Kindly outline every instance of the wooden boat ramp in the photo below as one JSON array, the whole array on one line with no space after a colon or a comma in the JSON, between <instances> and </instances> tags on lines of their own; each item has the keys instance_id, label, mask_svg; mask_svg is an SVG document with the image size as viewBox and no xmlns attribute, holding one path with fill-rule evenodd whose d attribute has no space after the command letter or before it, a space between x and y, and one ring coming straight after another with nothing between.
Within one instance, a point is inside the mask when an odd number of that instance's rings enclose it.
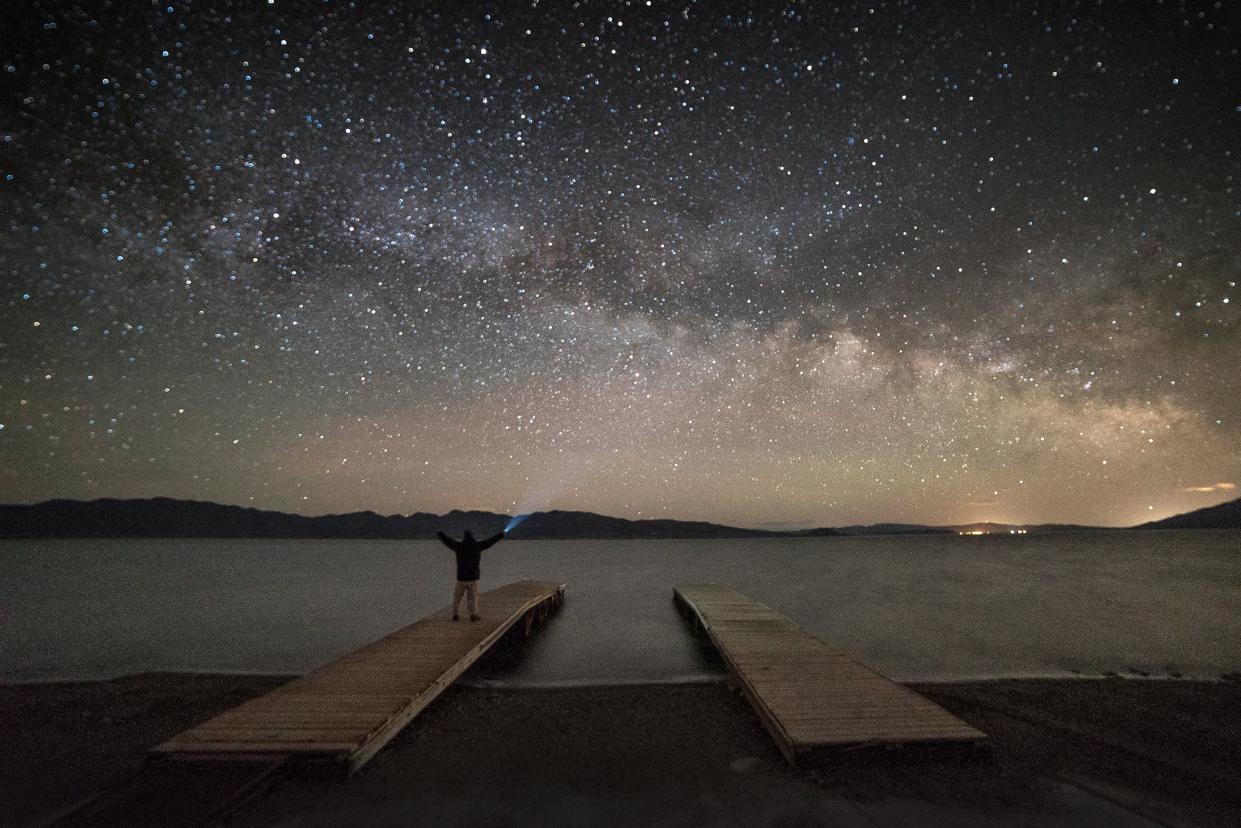
<instances>
[{"instance_id":1,"label":"wooden boat ramp","mask_svg":"<svg viewBox=\"0 0 1241 828\"><path fill-rule=\"evenodd\" d=\"M563 602L564 583L525 580L511 583L481 595L482 620L453 622L448 607L334 661L265 695L246 702L176 736L153 749L155 753L170 757L235 759L314 758L343 762L351 773L364 764L508 631L516 627L528 634L536 621L545 618Z\"/></svg>"},{"instance_id":2,"label":"wooden boat ramp","mask_svg":"<svg viewBox=\"0 0 1241 828\"><path fill-rule=\"evenodd\" d=\"M987 736L927 699L832 648L774 610L726 586L707 584L674 586L674 598L686 616L705 632L788 761L795 764L799 756L824 750L919 744L983 744Z\"/></svg>"}]
</instances>

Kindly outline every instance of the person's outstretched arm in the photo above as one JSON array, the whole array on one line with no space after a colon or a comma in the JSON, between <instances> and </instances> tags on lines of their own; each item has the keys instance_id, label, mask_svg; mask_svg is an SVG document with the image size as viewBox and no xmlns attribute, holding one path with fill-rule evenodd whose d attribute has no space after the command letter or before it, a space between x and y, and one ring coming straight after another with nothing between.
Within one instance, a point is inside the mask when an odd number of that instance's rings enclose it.
<instances>
[{"instance_id":1,"label":"person's outstretched arm","mask_svg":"<svg viewBox=\"0 0 1241 828\"><path fill-rule=\"evenodd\" d=\"M455 552L458 551L458 543L441 531L437 532L437 536L442 543Z\"/></svg>"},{"instance_id":2,"label":"person's outstretched arm","mask_svg":"<svg viewBox=\"0 0 1241 828\"><path fill-rule=\"evenodd\" d=\"M488 548L504 538L504 532L502 531L480 542L480 551Z\"/></svg>"}]
</instances>

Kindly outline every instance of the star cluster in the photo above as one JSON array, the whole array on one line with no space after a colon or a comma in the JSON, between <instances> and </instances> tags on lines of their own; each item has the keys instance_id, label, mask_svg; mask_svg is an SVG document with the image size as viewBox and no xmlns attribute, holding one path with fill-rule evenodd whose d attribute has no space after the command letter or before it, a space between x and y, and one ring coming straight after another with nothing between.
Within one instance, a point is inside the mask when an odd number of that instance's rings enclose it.
<instances>
[{"instance_id":1,"label":"star cluster","mask_svg":"<svg viewBox=\"0 0 1241 828\"><path fill-rule=\"evenodd\" d=\"M34 3L16 15L0 74L0 500L168 495L299 511L580 508L627 516L667 516L766 526L835 524L875 520L1135 522L1223 500L1241 472L1241 293L1239 10L1231 4L1004 3L970 8L920 3L503 3L163 2Z\"/></svg>"}]
</instances>

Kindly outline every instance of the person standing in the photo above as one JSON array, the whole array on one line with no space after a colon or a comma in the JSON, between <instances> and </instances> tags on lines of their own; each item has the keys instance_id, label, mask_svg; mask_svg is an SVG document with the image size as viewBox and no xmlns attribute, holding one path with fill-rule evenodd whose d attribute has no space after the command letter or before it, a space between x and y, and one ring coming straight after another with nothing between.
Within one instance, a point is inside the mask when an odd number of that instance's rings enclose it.
<instances>
[{"instance_id":1,"label":"person standing","mask_svg":"<svg viewBox=\"0 0 1241 828\"><path fill-rule=\"evenodd\" d=\"M442 532L437 532L438 538L456 554L457 580L454 590L452 606L452 621L458 621L460 605L463 598L467 598L471 622L480 621L479 606L479 588L481 552L492 546L504 537L503 531L481 541L477 540L470 531L466 530L461 541L454 540Z\"/></svg>"}]
</instances>

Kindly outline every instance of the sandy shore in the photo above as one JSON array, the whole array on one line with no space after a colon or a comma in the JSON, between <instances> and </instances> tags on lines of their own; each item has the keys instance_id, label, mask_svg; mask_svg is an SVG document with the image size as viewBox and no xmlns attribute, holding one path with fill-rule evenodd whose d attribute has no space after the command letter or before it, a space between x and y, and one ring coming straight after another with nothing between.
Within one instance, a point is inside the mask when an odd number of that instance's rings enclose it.
<instances>
[{"instance_id":1,"label":"sandy shore","mask_svg":"<svg viewBox=\"0 0 1241 828\"><path fill-rule=\"evenodd\" d=\"M929 820L962 824L1241 824L1241 683L1107 680L1014 680L915 687L991 735L994 747L987 753L906 751L849 754L811 768L788 768L742 698L725 683L558 689L451 688L359 774L347 780L286 776L227 817L226 824L617 825L926 824ZM134 773L148 748L189 725L283 682L278 677L148 674L105 682L0 686L0 824L34 824Z\"/></svg>"}]
</instances>

